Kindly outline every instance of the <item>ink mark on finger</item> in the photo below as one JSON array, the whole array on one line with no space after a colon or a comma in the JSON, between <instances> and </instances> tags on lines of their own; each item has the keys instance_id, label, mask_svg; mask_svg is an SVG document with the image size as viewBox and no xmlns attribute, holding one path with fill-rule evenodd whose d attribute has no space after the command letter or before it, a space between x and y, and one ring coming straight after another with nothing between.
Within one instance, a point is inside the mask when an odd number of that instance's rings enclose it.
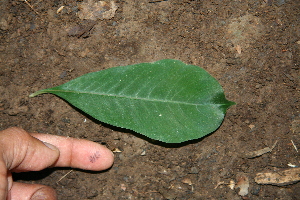
<instances>
[{"instance_id":1,"label":"ink mark on finger","mask_svg":"<svg viewBox=\"0 0 300 200\"><path fill-rule=\"evenodd\" d=\"M95 163L100 157L100 152L98 151L97 150L94 154L89 157L89 159L91 163Z\"/></svg>"}]
</instances>

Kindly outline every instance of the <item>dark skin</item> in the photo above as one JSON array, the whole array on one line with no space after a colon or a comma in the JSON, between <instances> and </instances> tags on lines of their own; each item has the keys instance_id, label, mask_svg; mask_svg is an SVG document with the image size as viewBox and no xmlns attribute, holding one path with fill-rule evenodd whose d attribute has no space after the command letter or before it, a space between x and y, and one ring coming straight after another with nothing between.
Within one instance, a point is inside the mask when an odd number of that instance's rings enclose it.
<instances>
[{"instance_id":1,"label":"dark skin","mask_svg":"<svg viewBox=\"0 0 300 200\"><path fill-rule=\"evenodd\" d=\"M13 182L11 173L14 172L39 171L48 167L70 167L88 170L99 171L107 169L112 166L114 157L111 151L102 145L89 141L81 139L77 139L47 134L29 133L19 128L15 127L0 131L0 200L12 199L25 200L31 200L42 199L53 200L57 199L55 191L51 188L47 186L36 184L29 184Z\"/></svg>"}]
</instances>

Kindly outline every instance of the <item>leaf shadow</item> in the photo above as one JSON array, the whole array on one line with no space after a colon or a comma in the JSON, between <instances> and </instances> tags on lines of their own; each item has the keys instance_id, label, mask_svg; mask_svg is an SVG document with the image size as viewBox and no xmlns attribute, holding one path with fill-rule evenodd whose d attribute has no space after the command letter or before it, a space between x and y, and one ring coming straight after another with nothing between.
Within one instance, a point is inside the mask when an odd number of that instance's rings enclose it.
<instances>
[{"instance_id":1,"label":"leaf shadow","mask_svg":"<svg viewBox=\"0 0 300 200\"><path fill-rule=\"evenodd\" d=\"M103 124L103 122L100 122L102 125L106 127L115 131L126 133L129 133L134 136L144 140L154 145L156 145L167 148L178 148L192 144L193 144L197 143L201 141L212 133L209 134L201 138L196 139L187 141L180 143L168 143L157 140L152 139L146 136L136 132L129 129L122 128L113 126L109 124Z\"/></svg>"}]
</instances>

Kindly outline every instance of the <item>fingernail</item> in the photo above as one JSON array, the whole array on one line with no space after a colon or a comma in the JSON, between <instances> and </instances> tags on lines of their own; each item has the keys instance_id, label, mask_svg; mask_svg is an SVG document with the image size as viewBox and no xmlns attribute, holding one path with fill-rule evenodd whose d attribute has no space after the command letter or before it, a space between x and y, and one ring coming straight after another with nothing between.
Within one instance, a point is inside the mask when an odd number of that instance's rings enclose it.
<instances>
[{"instance_id":1,"label":"fingernail","mask_svg":"<svg viewBox=\"0 0 300 200\"><path fill-rule=\"evenodd\" d=\"M46 187L46 186L36 191L30 199L31 200L56 200L57 198L55 190L49 187Z\"/></svg>"},{"instance_id":2,"label":"fingernail","mask_svg":"<svg viewBox=\"0 0 300 200\"><path fill-rule=\"evenodd\" d=\"M51 144L46 142L43 142L47 147L53 150L57 151L58 149L58 148Z\"/></svg>"}]
</instances>

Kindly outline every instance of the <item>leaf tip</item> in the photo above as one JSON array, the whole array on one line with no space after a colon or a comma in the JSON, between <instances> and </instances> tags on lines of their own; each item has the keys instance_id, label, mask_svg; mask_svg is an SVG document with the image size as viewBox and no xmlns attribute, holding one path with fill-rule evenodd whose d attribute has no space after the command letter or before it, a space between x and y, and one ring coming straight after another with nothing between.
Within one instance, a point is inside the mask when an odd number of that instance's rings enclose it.
<instances>
[{"instance_id":1,"label":"leaf tip","mask_svg":"<svg viewBox=\"0 0 300 200\"><path fill-rule=\"evenodd\" d=\"M227 106L225 110L226 110L232 106L237 104L236 103L232 101L227 100Z\"/></svg>"},{"instance_id":2,"label":"leaf tip","mask_svg":"<svg viewBox=\"0 0 300 200\"><path fill-rule=\"evenodd\" d=\"M230 101L229 102L229 106L232 106L238 104L236 102Z\"/></svg>"}]
</instances>

